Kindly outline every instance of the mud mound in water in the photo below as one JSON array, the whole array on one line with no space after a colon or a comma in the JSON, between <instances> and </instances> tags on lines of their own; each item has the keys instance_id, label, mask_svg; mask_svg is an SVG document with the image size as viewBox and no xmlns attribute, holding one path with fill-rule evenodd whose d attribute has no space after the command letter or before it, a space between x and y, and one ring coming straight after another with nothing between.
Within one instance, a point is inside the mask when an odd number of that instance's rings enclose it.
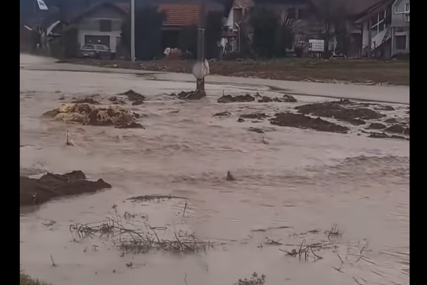
<instances>
[{"instance_id":1,"label":"mud mound in water","mask_svg":"<svg viewBox=\"0 0 427 285\"><path fill-rule=\"evenodd\" d=\"M365 124L365 120L378 119L386 116L373 110L365 108L358 108L357 106L353 106L353 102L346 100L341 100L339 101L328 102L320 103L316 103L299 106L295 108L299 112L303 114L309 114L322 117L335 118L335 119L348 122L354 125L360 125Z\"/></svg>"},{"instance_id":2,"label":"mud mound in water","mask_svg":"<svg viewBox=\"0 0 427 285\"><path fill-rule=\"evenodd\" d=\"M379 123L372 123L366 128L369 129L374 129L378 130L380 129L384 129L387 127L383 124Z\"/></svg>"},{"instance_id":3,"label":"mud mound in water","mask_svg":"<svg viewBox=\"0 0 427 285\"><path fill-rule=\"evenodd\" d=\"M217 101L219 103L224 103L243 102L253 102L255 101L255 97L254 97L249 94L245 94L247 95L239 95L235 96L229 95L224 95L220 97Z\"/></svg>"},{"instance_id":4,"label":"mud mound in water","mask_svg":"<svg viewBox=\"0 0 427 285\"><path fill-rule=\"evenodd\" d=\"M123 95L127 96L130 101L144 101L146 97L132 90L129 90L123 93L117 94L119 95Z\"/></svg>"},{"instance_id":5,"label":"mud mound in water","mask_svg":"<svg viewBox=\"0 0 427 285\"><path fill-rule=\"evenodd\" d=\"M410 135L410 128L400 124L396 124L389 127L390 128L385 129L385 132L391 133L400 134Z\"/></svg>"},{"instance_id":6,"label":"mud mound in water","mask_svg":"<svg viewBox=\"0 0 427 285\"><path fill-rule=\"evenodd\" d=\"M75 195L86 193L92 193L102 189L111 188L111 185L100 179L96 181L88 181L84 173L80 171L75 171L61 175L48 173L38 179L21 176L20 179L20 206L29 205L33 205L40 204L57 197Z\"/></svg>"},{"instance_id":7,"label":"mud mound in water","mask_svg":"<svg viewBox=\"0 0 427 285\"><path fill-rule=\"evenodd\" d=\"M315 119L301 114L283 113L276 113L274 118L270 119L270 123L274 125L289 127L299 128L304 129L312 129L318 131L326 132L343 133L347 133L349 130L349 128L332 123L319 118Z\"/></svg>"},{"instance_id":8,"label":"mud mound in water","mask_svg":"<svg viewBox=\"0 0 427 285\"><path fill-rule=\"evenodd\" d=\"M80 98L73 101L71 102L74 103L84 103L96 105L99 105L100 103L92 98L88 98L88 97L86 98Z\"/></svg>"},{"instance_id":9,"label":"mud mound in water","mask_svg":"<svg viewBox=\"0 0 427 285\"><path fill-rule=\"evenodd\" d=\"M243 114L239 117L241 118L246 119L256 119L260 120L264 119L268 117L265 113L253 113L249 114Z\"/></svg>"},{"instance_id":10,"label":"mud mound in water","mask_svg":"<svg viewBox=\"0 0 427 285\"><path fill-rule=\"evenodd\" d=\"M179 99L188 100L199 100L205 97L206 97L206 93L203 91L191 91L187 92L183 91L179 93L178 92L177 96Z\"/></svg>"},{"instance_id":11,"label":"mud mound in water","mask_svg":"<svg viewBox=\"0 0 427 285\"><path fill-rule=\"evenodd\" d=\"M51 117L57 120L61 120L65 122L76 122L84 125L103 126L114 126L118 128L143 128L143 126L135 121L138 116L136 113L126 110L119 106L111 106L104 108L102 107L98 108L89 104L63 104L58 108L47 112L43 114L44 116Z\"/></svg>"},{"instance_id":12,"label":"mud mound in water","mask_svg":"<svg viewBox=\"0 0 427 285\"><path fill-rule=\"evenodd\" d=\"M266 96L264 96L260 99L257 101L260 103L277 102L286 102L293 103L298 101L292 96L290 95L284 95L284 96L280 98L278 97L271 98Z\"/></svg>"}]
</instances>

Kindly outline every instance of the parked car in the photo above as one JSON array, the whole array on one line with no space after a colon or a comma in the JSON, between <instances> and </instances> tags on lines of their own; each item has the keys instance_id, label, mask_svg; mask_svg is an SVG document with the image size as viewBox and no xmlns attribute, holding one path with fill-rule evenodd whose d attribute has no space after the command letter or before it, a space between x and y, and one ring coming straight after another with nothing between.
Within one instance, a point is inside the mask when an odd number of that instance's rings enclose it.
<instances>
[{"instance_id":1,"label":"parked car","mask_svg":"<svg viewBox=\"0 0 427 285\"><path fill-rule=\"evenodd\" d=\"M111 51L107 46L100 44L85 44L80 50L80 57L92 58L105 59L113 59L114 57L114 52Z\"/></svg>"}]
</instances>

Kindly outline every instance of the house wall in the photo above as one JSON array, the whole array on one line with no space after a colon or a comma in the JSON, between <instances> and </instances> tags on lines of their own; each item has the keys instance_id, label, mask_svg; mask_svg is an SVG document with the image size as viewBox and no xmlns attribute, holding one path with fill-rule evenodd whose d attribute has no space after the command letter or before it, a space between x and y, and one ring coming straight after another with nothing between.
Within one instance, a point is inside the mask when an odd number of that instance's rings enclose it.
<instances>
[{"instance_id":1,"label":"house wall","mask_svg":"<svg viewBox=\"0 0 427 285\"><path fill-rule=\"evenodd\" d=\"M392 40L391 55L393 56L400 53L410 53L410 23L405 21L405 18L403 14L396 14L393 12L400 12L405 10L405 6L411 2L408 0L398 0L393 3L392 9L393 13L392 14L392 21L391 25L393 30L392 31ZM398 38L403 38L401 37L405 37L405 48L401 48L398 44Z\"/></svg>"},{"instance_id":2,"label":"house wall","mask_svg":"<svg viewBox=\"0 0 427 285\"><path fill-rule=\"evenodd\" d=\"M121 26L123 22L123 14L118 11L118 10L111 7L102 7L98 9L87 15L80 20L77 25L78 29L78 38L79 46L82 47L85 43L85 36L109 36L109 46L112 51L115 52L120 37L121 31ZM107 32L100 32L100 20L111 20L111 31Z\"/></svg>"},{"instance_id":3,"label":"house wall","mask_svg":"<svg viewBox=\"0 0 427 285\"><path fill-rule=\"evenodd\" d=\"M409 27L410 25L410 23L405 21L405 18L403 14L394 14L395 11L400 12L405 10L406 3L407 4L411 3L410 2L409 0L398 0L394 2L392 8L392 19L391 26L394 27Z\"/></svg>"}]
</instances>

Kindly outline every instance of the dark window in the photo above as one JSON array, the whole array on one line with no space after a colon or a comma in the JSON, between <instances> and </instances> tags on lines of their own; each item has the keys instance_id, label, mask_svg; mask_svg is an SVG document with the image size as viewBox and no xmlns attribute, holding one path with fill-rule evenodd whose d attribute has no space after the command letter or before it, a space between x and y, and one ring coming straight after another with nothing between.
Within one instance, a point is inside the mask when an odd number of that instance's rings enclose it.
<instances>
[{"instance_id":1,"label":"dark window","mask_svg":"<svg viewBox=\"0 0 427 285\"><path fill-rule=\"evenodd\" d=\"M112 30L112 24L111 20L100 20L99 23L99 28L101 32L111 32Z\"/></svg>"},{"instance_id":2,"label":"dark window","mask_svg":"<svg viewBox=\"0 0 427 285\"><path fill-rule=\"evenodd\" d=\"M406 50L406 36L404 35L400 36L396 36L395 39L395 45L396 49L405 50Z\"/></svg>"},{"instance_id":3,"label":"dark window","mask_svg":"<svg viewBox=\"0 0 427 285\"><path fill-rule=\"evenodd\" d=\"M234 8L233 13L234 23L240 24L242 20L242 9L236 8Z\"/></svg>"},{"instance_id":4,"label":"dark window","mask_svg":"<svg viewBox=\"0 0 427 285\"><path fill-rule=\"evenodd\" d=\"M288 19L295 20L296 18L296 9L294 8L289 8L287 11L287 13Z\"/></svg>"},{"instance_id":5,"label":"dark window","mask_svg":"<svg viewBox=\"0 0 427 285\"><path fill-rule=\"evenodd\" d=\"M298 19L306 19L308 13L307 9L304 9L302 8L298 10Z\"/></svg>"}]
</instances>

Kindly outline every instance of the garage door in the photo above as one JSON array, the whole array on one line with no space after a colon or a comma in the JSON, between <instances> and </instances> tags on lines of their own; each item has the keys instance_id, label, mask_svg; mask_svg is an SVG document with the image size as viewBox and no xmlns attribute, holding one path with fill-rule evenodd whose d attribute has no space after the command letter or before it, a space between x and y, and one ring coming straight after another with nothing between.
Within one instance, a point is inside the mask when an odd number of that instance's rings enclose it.
<instances>
[{"instance_id":1,"label":"garage door","mask_svg":"<svg viewBox=\"0 0 427 285\"><path fill-rule=\"evenodd\" d=\"M102 44L110 48L110 36L105 36L89 35L85 35L85 44Z\"/></svg>"}]
</instances>

